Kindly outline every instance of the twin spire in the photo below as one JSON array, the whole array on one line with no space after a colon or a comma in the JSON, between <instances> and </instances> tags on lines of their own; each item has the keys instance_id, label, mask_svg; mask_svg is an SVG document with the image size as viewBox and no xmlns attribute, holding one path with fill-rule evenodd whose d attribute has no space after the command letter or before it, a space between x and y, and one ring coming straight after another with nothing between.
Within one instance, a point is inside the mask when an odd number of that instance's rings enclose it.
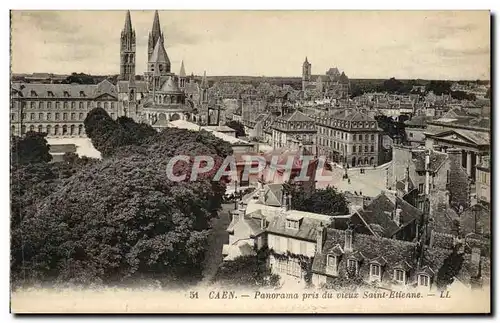
<instances>
[{"instance_id":1,"label":"twin spire","mask_svg":"<svg viewBox=\"0 0 500 323\"><path fill-rule=\"evenodd\" d=\"M148 61L151 62L165 63L170 66L170 61L167 53L164 46L164 36L161 31L159 15L158 10L155 10L152 28L149 36L150 38L151 47L148 51ZM124 28L121 34L129 34L134 33L132 25L130 10L127 10L125 19ZM186 75L184 63L182 60L179 76L183 77L187 76ZM204 76L205 81L206 83L206 76Z\"/></svg>"}]
</instances>

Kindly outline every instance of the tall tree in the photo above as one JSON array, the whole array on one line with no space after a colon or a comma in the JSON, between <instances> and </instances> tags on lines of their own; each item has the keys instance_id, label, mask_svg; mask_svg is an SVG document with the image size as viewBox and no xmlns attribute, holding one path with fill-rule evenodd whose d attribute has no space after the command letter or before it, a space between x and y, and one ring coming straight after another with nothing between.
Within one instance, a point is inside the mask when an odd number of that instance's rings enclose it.
<instances>
[{"instance_id":1,"label":"tall tree","mask_svg":"<svg viewBox=\"0 0 500 323\"><path fill-rule=\"evenodd\" d=\"M46 139L46 133L40 133L30 131L26 133L25 137L21 138L16 136L11 137L11 162L13 165L24 164L29 164L43 162L48 162L52 160L52 157L49 152L50 148Z\"/></svg>"}]
</instances>

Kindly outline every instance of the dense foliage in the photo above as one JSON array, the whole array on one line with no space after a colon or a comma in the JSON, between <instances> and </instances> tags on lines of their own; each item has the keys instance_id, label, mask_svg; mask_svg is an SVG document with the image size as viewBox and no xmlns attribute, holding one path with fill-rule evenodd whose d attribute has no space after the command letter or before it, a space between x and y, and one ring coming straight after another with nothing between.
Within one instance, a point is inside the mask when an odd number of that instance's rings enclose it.
<instances>
[{"instance_id":1,"label":"dense foliage","mask_svg":"<svg viewBox=\"0 0 500 323\"><path fill-rule=\"evenodd\" d=\"M236 132L236 137L244 137L246 136L244 126L241 122L234 120L232 120L228 122L225 125L235 130Z\"/></svg>"},{"instance_id":2,"label":"dense foliage","mask_svg":"<svg viewBox=\"0 0 500 323\"><path fill-rule=\"evenodd\" d=\"M301 185L286 183L285 188L285 192L287 195L291 195L292 208L296 210L322 214L329 215L341 215L348 214L349 210L347 201L342 193L338 192L336 188L329 186L324 189L317 189L311 193L306 192Z\"/></svg>"},{"instance_id":3,"label":"dense foliage","mask_svg":"<svg viewBox=\"0 0 500 323\"><path fill-rule=\"evenodd\" d=\"M203 174L195 181L172 182L167 176L166 167L172 156L183 154L193 157L198 154L212 155L219 164L231 151L231 147L207 132L197 133L181 129L166 129L160 133L126 118L113 121L101 108L90 113L85 125L89 136L98 149L106 149L103 160L80 158L74 154L66 154L62 162L54 163L32 158L22 164L13 165L11 173L12 202L11 207L11 271L14 283L49 282L61 282L81 284L115 284L135 282L139 279L154 279L163 283L184 282L199 279L211 220L220 206L226 188L223 182L212 181L213 171ZM190 165L178 163L173 167L176 172L190 174ZM37 140L39 150L43 149L43 142Z\"/></svg>"},{"instance_id":4,"label":"dense foliage","mask_svg":"<svg viewBox=\"0 0 500 323\"><path fill-rule=\"evenodd\" d=\"M212 282L227 286L257 287L262 286L277 286L279 283L279 276L271 273L266 264L267 258L269 253L268 249L262 249L257 251L257 255L240 256L232 260L223 262L217 272Z\"/></svg>"},{"instance_id":5,"label":"dense foliage","mask_svg":"<svg viewBox=\"0 0 500 323\"><path fill-rule=\"evenodd\" d=\"M42 162L48 162L52 160L52 157L49 152L50 148L45 138L47 133L41 133L28 131L23 138L15 136L11 137L10 146L11 144L11 164L26 164Z\"/></svg>"},{"instance_id":6,"label":"dense foliage","mask_svg":"<svg viewBox=\"0 0 500 323\"><path fill-rule=\"evenodd\" d=\"M403 120L395 120L391 117L383 115L375 116L375 120L377 121L378 127L382 129L384 133L391 137L393 140L397 139L403 142L407 140L406 136L405 125Z\"/></svg>"}]
</instances>

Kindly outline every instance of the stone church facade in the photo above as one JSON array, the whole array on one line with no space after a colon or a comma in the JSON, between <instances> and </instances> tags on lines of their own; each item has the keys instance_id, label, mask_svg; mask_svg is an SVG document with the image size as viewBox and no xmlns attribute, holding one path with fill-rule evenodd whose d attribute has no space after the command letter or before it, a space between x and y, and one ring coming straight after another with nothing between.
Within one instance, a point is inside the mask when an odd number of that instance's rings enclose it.
<instances>
[{"instance_id":1,"label":"stone church facade","mask_svg":"<svg viewBox=\"0 0 500 323\"><path fill-rule=\"evenodd\" d=\"M172 72L170 59L165 49L164 35L161 31L159 15L155 10L152 29L149 34L147 69L142 80L136 77L136 34L133 28L130 12L127 10L124 27L120 36L120 72L116 85L107 80L94 84L55 84L13 83L11 87L11 103L10 108L11 134L20 136L29 131L46 132L49 137L78 137L85 136L83 122L88 112L95 108L104 108L113 119L123 116L129 117L138 122L145 122L158 129L166 127L169 121L181 119L196 122L200 121L200 112L208 101L208 84L205 73L200 84L195 81L193 75L187 77L183 61L178 75Z\"/></svg>"}]
</instances>

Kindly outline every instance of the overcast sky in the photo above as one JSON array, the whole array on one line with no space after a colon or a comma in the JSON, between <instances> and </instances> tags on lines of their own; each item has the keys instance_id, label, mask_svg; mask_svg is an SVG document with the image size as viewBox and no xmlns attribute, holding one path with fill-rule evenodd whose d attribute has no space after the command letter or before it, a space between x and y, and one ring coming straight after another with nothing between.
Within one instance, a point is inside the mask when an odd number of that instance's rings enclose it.
<instances>
[{"instance_id":1,"label":"overcast sky","mask_svg":"<svg viewBox=\"0 0 500 323\"><path fill-rule=\"evenodd\" d=\"M185 63L186 72L201 75L205 69L209 75L300 76L302 63L307 55L313 74L324 74L329 67L337 67L351 78L387 78L460 79L490 79L490 17L487 11L285 11L160 11L160 22L165 35L166 48L175 74L179 71L181 60ZM81 72L95 74L119 74L119 40L125 17L125 11L12 11L12 73L48 72L57 73ZM136 73L141 75L146 67L148 34L152 26L154 11L132 11L131 16L137 39Z\"/></svg>"}]
</instances>

